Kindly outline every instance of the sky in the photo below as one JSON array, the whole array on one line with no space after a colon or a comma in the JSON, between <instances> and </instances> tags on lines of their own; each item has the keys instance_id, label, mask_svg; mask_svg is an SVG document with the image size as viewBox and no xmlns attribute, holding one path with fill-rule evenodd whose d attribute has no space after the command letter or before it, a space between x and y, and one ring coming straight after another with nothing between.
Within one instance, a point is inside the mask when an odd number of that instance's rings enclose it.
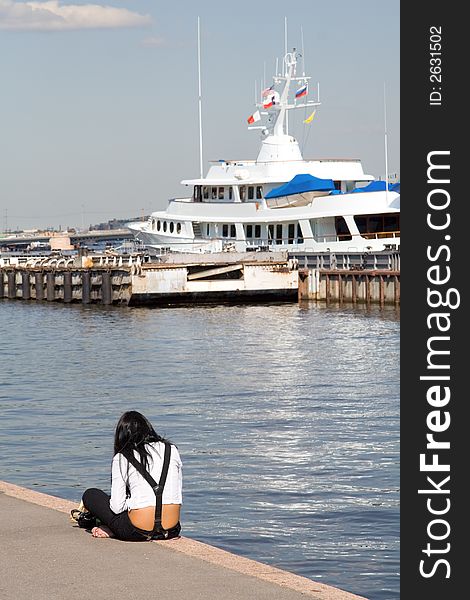
<instances>
[{"instance_id":1,"label":"sky","mask_svg":"<svg viewBox=\"0 0 470 600\"><path fill-rule=\"evenodd\" d=\"M303 49L306 74L312 77L310 90L320 83L321 106L311 124L303 126L303 113L290 118L290 132L300 141L305 158L361 158L365 172L384 179L384 91L385 87L389 173L399 173L399 76L399 0L297 0L294 4L274 0L256 3L245 0L235 2L174 0L58 0L40 1L0 0L0 231L35 228L82 227L114 219L127 219L165 208L170 198L187 195L179 181L199 176L198 72L197 67L197 17L201 23L201 49L203 160L205 174L212 159L255 159L259 151L260 132L247 130L247 117L254 112L255 81L259 91L264 75L269 86L277 58L284 54L284 23L287 16L289 48Z\"/></svg>"}]
</instances>

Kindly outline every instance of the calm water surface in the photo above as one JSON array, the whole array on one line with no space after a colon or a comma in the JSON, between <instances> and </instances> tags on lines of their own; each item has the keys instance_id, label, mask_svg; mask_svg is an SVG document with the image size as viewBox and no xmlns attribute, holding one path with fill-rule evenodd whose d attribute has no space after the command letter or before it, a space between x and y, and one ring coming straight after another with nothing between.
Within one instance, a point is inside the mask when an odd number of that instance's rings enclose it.
<instances>
[{"instance_id":1,"label":"calm water surface","mask_svg":"<svg viewBox=\"0 0 470 600\"><path fill-rule=\"evenodd\" d=\"M371 598L389 600L399 598L399 316L395 309L284 305L264 306L140 309L69 306L1 300L0 305L1 414L0 429L0 479L78 501L85 487L98 486L109 490L114 426L123 410L136 409L148 416L158 431L177 443L184 463L183 534L214 545Z\"/></svg>"}]
</instances>

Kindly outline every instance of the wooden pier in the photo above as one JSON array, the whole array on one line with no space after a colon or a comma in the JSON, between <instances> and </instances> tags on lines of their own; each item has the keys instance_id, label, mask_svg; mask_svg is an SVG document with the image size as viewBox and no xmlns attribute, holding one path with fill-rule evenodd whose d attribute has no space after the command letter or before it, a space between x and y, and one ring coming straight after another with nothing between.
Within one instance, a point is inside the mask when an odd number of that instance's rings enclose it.
<instances>
[{"instance_id":1,"label":"wooden pier","mask_svg":"<svg viewBox=\"0 0 470 600\"><path fill-rule=\"evenodd\" d=\"M400 272L395 270L348 270L312 269L304 268L299 270L299 300L311 300L346 303L361 303L400 304Z\"/></svg>"}]
</instances>

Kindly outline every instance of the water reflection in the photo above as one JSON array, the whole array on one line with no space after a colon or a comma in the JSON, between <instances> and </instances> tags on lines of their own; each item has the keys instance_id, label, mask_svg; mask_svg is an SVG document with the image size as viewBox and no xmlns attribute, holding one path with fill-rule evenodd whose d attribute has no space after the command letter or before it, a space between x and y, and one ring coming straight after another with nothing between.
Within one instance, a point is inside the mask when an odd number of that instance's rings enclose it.
<instances>
[{"instance_id":1,"label":"water reflection","mask_svg":"<svg viewBox=\"0 0 470 600\"><path fill-rule=\"evenodd\" d=\"M399 314L394 308L294 305L187 308L157 310L40 304L3 301L0 305L1 360L3 384L0 388L2 415L0 462L4 479L76 500L81 490L90 485L108 486L114 426L121 412L133 408L146 414L161 432L177 443L184 460L184 514L185 534L222 547L379 600L398 598L398 392Z\"/></svg>"}]
</instances>

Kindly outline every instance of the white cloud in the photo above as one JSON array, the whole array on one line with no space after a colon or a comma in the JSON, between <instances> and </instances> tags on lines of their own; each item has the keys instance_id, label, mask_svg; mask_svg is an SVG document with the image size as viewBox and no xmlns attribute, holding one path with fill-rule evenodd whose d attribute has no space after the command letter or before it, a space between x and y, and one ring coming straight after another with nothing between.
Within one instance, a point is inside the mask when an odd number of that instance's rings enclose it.
<instances>
[{"instance_id":1,"label":"white cloud","mask_svg":"<svg viewBox=\"0 0 470 600\"><path fill-rule=\"evenodd\" d=\"M20 2L12 0L0 0L0 30L25 31L57 31L87 29L137 27L152 24L152 19L150 15L144 15L122 8L92 4L80 5L64 4L57 0Z\"/></svg>"}]
</instances>

